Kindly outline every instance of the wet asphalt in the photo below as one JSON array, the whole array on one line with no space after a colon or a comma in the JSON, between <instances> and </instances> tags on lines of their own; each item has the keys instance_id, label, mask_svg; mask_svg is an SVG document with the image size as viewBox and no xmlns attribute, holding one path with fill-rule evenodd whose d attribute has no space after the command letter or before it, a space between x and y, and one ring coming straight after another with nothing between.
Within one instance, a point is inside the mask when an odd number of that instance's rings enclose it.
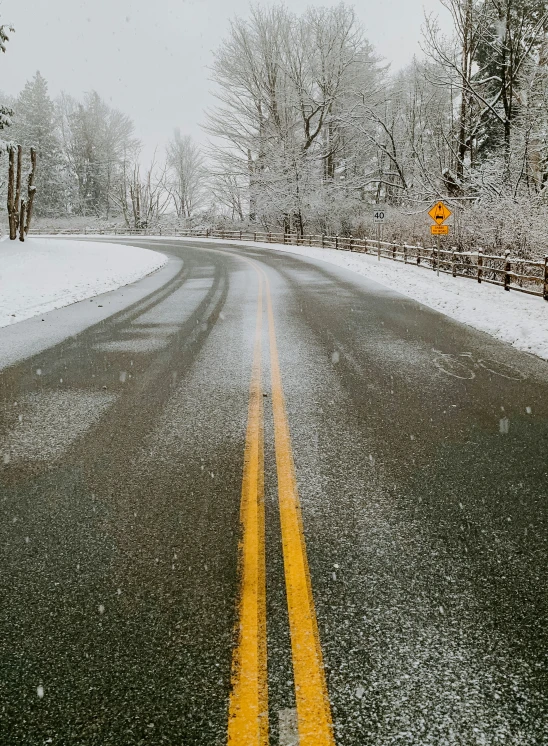
<instances>
[{"instance_id":1,"label":"wet asphalt","mask_svg":"<svg viewBox=\"0 0 548 746\"><path fill-rule=\"evenodd\" d=\"M0 745L225 744L236 609L240 497L257 300L257 275L238 255L257 261L268 275L272 294L281 369L302 508L305 539L338 746L495 746L548 744L547 506L548 502L548 365L365 279L331 265L272 250L216 244L146 241L131 242L175 256L164 282L128 306L0 371ZM270 744L289 746L278 724L295 706L277 499L267 337L264 342L266 551Z\"/></svg>"}]
</instances>

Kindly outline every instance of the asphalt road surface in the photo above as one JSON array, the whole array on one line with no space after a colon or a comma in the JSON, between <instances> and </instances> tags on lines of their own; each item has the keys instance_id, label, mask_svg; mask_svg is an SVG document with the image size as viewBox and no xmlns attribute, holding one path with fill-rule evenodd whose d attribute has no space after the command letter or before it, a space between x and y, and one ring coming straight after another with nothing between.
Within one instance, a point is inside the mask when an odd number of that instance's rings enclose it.
<instances>
[{"instance_id":1,"label":"asphalt road surface","mask_svg":"<svg viewBox=\"0 0 548 746\"><path fill-rule=\"evenodd\" d=\"M98 297L99 320L0 370L0 669L0 743L10 746L144 744L258 746L496 746L548 744L547 506L548 500L548 365L375 284L334 266L280 252L224 244L133 241L172 255L170 276L126 307L115 293L111 314ZM41 321L19 324L23 337L39 333Z\"/></svg>"}]
</instances>

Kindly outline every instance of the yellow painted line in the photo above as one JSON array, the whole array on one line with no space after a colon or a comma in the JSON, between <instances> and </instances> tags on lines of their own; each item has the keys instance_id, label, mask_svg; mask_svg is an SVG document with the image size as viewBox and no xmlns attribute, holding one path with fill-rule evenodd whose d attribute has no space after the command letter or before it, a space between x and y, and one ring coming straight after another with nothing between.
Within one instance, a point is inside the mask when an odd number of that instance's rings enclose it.
<instances>
[{"instance_id":1,"label":"yellow painted line","mask_svg":"<svg viewBox=\"0 0 548 746\"><path fill-rule=\"evenodd\" d=\"M268 746L268 701L267 678L265 558L264 479L264 444L263 399L261 375L263 301L262 296L262 280L259 275L259 290L253 363L250 389L241 501L242 538L240 544L240 585L238 637L232 660L232 684L229 705L228 746Z\"/></svg>"},{"instance_id":2,"label":"yellow painted line","mask_svg":"<svg viewBox=\"0 0 548 746\"><path fill-rule=\"evenodd\" d=\"M273 311L268 279L265 274L267 308L269 324L272 400L274 418L275 444L284 565L294 673L299 741L299 746L334 746L333 726L311 584L289 428L283 392L277 347Z\"/></svg>"}]
</instances>

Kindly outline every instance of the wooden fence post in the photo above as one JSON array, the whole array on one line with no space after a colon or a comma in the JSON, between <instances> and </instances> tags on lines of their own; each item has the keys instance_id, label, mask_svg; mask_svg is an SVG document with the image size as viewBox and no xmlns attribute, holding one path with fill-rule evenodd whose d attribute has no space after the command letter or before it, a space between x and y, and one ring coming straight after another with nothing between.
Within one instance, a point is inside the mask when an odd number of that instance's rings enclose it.
<instances>
[{"instance_id":1,"label":"wooden fence post","mask_svg":"<svg viewBox=\"0 0 548 746\"><path fill-rule=\"evenodd\" d=\"M420 244L417 244L417 266L419 266L421 262L421 248L422 248Z\"/></svg>"},{"instance_id":2,"label":"wooden fence post","mask_svg":"<svg viewBox=\"0 0 548 746\"><path fill-rule=\"evenodd\" d=\"M335 237L335 249L338 249L339 248L338 243L339 236L337 234Z\"/></svg>"},{"instance_id":3,"label":"wooden fence post","mask_svg":"<svg viewBox=\"0 0 548 746\"><path fill-rule=\"evenodd\" d=\"M206 238L209 238L209 228L207 228L206 231Z\"/></svg>"},{"instance_id":4,"label":"wooden fence post","mask_svg":"<svg viewBox=\"0 0 548 746\"><path fill-rule=\"evenodd\" d=\"M506 249L505 253L504 278L504 288L506 291L510 291L510 287L511 279L510 275L511 267L511 263L509 259L510 251Z\"/></svg>"},{"instance_id":5,"label":"wooden fence post","mask_svg":"<svg viewBox=\"0 0 548 746\"><path fill-rule=\"evenodd\" d=\"M407 264L407 246L404 242L403 246L404 262L404 264Z\"/></svg>"},{"instance_id":6,"label":"wooden fence post","mask_svg":"<svg viewBox=\"0 0 548 746\"><path fill-rule=\"evenodd\" d=\"M269 230L268 235L268 241L269 243L273 242L271 240L271 233Z\"/></svg>"},{"instance_id":7,"label":"wooden fence post","mask_svg":"<svg viewBox=\"0 0 548 746\"><path fill-rule=\"evenodd\" d=\"M548 301L548 255L545 256L544 273L544 285L543 296L546 301Z\"/></svg>"},{"instance_id":8,"label":"wooden fence post","mask_svg":"<svg viewBox=\"0 0 548 746\"><path fill-rule=\"evenodd\" d=\"M456 247L453 248L452 257L452 276L455 277L457 276L456 267Z\"/></svg>"},{"instance_id":9,"label":"wooden fence post","mask_svg":"<svg viewBox=\"0 0 548 746\"><path fill-rule=\"evenodd\" d=\"M393 244L392 247L392 260L394 260L395 262L396 256L396 244Z\"/></svg>"},{"instance_id":10,"label":"wooden fence post","mask_svg":"<svg viewBox=\"0 0 548 746\"><path fill-rule=\"evenodd\" d=\"M350 235L349 240L349 246L351 253L353 250L353 237L354 236Z\"/></svg>"},{"instance_id":11,"label":"wooden fence post","mask_svg":"<svg viewBox=\"0 0 548 746\"><path fill-rule=\"evenodd\" d=\"M480 248L480 250L478 250L477 271L477 280L481 285L482 279L483 255Z\"/></svg>"},{"instance_id":12,"label":"wooden fence post","mask_svg":"<svg viewBox=\"0 0 548 746\"><path fill-rule=\"evenodd\" d=\"M325 248L325 235L326 234L322 233L322 238L321 236L322 240L322 248Z\"/></svg>"}]
</instances>

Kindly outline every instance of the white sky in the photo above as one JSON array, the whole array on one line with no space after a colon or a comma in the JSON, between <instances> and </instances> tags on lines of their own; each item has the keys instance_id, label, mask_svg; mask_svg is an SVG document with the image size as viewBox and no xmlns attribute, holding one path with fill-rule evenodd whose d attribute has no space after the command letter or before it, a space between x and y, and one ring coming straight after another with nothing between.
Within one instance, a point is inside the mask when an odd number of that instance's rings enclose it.
<instances>
[{"instance_id":1,"label":"white sky","mask_svg":"<svg viewBox=\"0 0 548 746\"><path fill-rule=\"evenodd\" d=\"M211 63L213 51L227 32L229 19L235 15L246 16L249 8L249 0L0 0L0 20L15 25L16 33L11 36L7 52L0 60L0 90L15 95L38 69L46 79L53 97L62 91L78 96L93 88L112 105L131 116L135 123L136 133L150 154L157 143L162 148L175 126L199 140L206 139L200 129L204 109L212 103L208 67ZM403 66L420 50L418 44L424 11L439 13L442 23L447 16L439 0L359 0L354 4L369 39L394 70ZM338 4L338 0L287 0L286 5L296 12L304 12L308 6L329 6Z\"/></svg>"}]
</instances>

